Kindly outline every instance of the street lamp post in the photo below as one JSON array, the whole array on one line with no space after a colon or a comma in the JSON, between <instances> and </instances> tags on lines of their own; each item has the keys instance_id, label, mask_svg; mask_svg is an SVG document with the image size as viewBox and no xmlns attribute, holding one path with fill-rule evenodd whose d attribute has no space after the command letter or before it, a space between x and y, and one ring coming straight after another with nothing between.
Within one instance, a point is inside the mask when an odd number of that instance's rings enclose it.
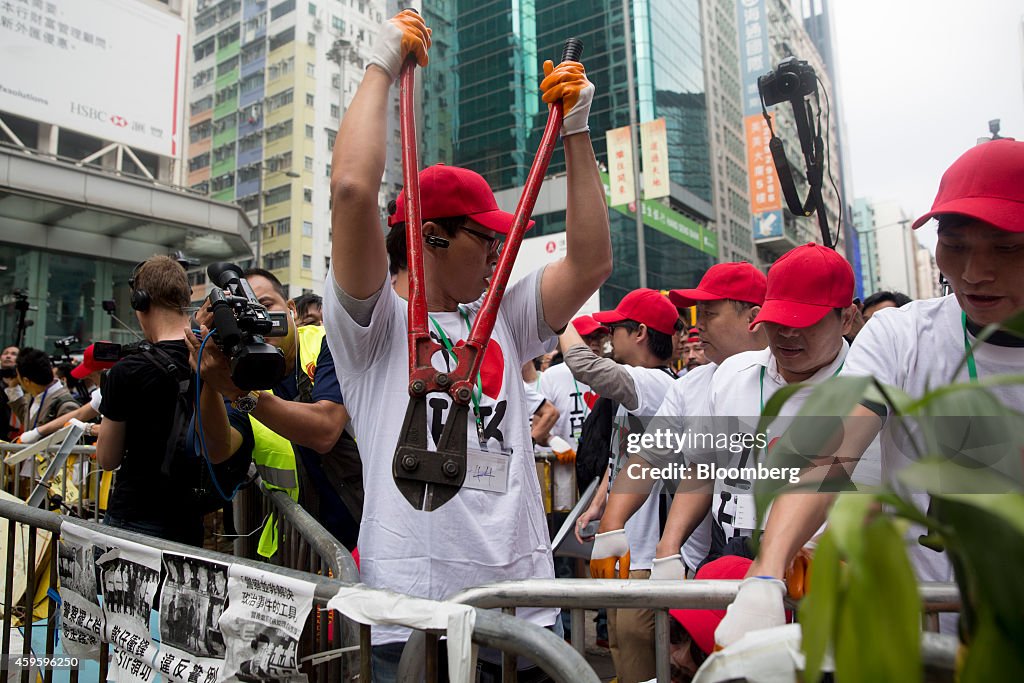
<instances>
[{"instance_id":1,"label":"street lamp post","mask_svg":"<svg viewBox=\"0 0 1024 683\"><path fill-rule=\"evenodd\" d=\"M262 247L264 226L263 221L264 195L264 178L267 171L263 160L257 163L259 168L258 181L257 204L257 235L255 249L255 267L262 267ZM293 171L288 171L284 174L289 178L299 178L301 175Z\"/></svg>"}]
</instances>

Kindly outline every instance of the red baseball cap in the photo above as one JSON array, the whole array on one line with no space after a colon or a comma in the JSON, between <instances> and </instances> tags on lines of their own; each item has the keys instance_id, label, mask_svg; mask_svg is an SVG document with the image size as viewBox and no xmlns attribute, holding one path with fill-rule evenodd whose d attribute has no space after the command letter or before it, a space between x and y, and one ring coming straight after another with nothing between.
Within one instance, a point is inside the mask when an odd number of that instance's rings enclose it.
<instances>
[{"instance_id":1,"label":"red baseball cap","mask_svg":"<svg viewBox=\"0 0 1024 683\"><path fill-rule=\"evenodd\" d=\"M713 653L715 643L714 632L726 614L725 610L670 609L668 613L682 625L701 649L708 654ZM752 562L749 558L735 555L727 555L707 563L698 570L694 578L698 580L740 580L744 578Z\"/></svg>"},{"instance_id":2,"label":"red baseball cap","mask_svg":"<svg viewBox=\"0 0 1024 683\"><path fill-rule=\"evenodd\" d=\"M729 299L762 305L765 298L767 276L748 262L729 262L715 265L706 271L697 288L670 290L669 297L672 303L680 308L691 307L699 301L709 301Z\"/></svg>"},{"instance_id":3,"label":"red baseball cap","mask_svg":"<svg viewBox=\"0 0 1024 683\"><path fill-rule=\"evenodd\" d=\"M582 315L572 320L572 324L581 336L588 336L597 333L607 334L611 331L606 326L599 324L591 315Z\"/></svg>"},{"instance_id":4,"label":"red baseball cap","mask_svg":"<svg viewBox=\"0 0 1024 683\"><path fill-rule=\"evenodd\" d=\"M912 226L915 230L932 218L944 214L958 214L982 221L1002 230L1013 232L1024 232L1024 143L1008 138L984 143L971 148L957 159L943 174L931 211L917 219Z\"/></svg>"},{"instance_id":5,"label":"red baseball cap","mask_svg":"<svg viewBox=\"0 0 1024 683\"><path fill-rule=\"evenodd\" d=\"M700 336L699 330L697 327L693 327L688 330L686 341L688 343L696 343L701 341Z\"/></svg>"},{"instance_id":6,"label":"red baseball cap","mask_svg":"<svg viewBox=\"0 0 1024 683\"><path fill-rule=\"evenodd\" d=\"M647 288L641 288L632 291L625 295L616 308L609 311L603 311L593 314L594 320L600 323L617 323L628 319L643 324L652 329L670 335L675 334L675 326L679 318L679 314L675 306L664 296L658 291Z\"/></svg>"},{"instance_id":7,"label":"red baseball cap","mask_svg":"<svg viewBox=\"0 0 1024 683\"><path fill-rule=\"evenodd\" d=\"M816 324L832 309L849 307L852 303L854 294L854 275L850 264L834 250L814 243L809 243L791 250L778 259L768 270L766 300L750 327L751 331L758 323L771 322L794 328L804 328Z\"/></svg>"},{"instance_id":8,"label":"red baseball cap","mask_svg":"<svg viewBox=\"0 0 1024 683\"><path fill-rule=\"evenodd\" d=\"M421 216L423 221L460 216L467 216L481 225L499 234L508 234L514 215L499 209L492 191L486 180L478 173L461 167L437 164L422 170L419 174ZM405 222L405 190L403 189L396 201L395 210L388 218L388 226ZM536 221L529 220L527 230L531 229Z\"/></svg>"},{"instance_id":9,"label":"red baseball cap","mask_svg":"<svg viewBox=\"0 0 1024 683\"><path fill-rule=\"evenodd\" d=\"M83 352L83 361L70 371L71 376L77 379L83 379L88 375L98 371L111 368L115 363L111 361L97 361L94 357L94 345L90 344Z\"/></svg>"}]
</instances>

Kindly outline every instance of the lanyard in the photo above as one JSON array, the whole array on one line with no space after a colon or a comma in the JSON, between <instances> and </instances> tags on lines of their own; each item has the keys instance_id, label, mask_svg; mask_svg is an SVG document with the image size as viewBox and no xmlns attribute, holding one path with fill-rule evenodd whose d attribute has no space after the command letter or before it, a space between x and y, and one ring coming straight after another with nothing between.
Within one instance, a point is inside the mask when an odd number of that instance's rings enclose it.
<instances>
[{"instance_id":1,"label":"lanyard","mask_svg":"<svg viewBox=\"0 0 1024 683\"><path fill-rule=\"evenodd\" d=\"M966 312L962 312L961 316L968 371L969 376L971 380L976 382L978 379L976 364L971 344L970 343L967 330L967 319Z\"/></svg>"},{"instance_id":2,"label":"lanyard","mask_svg":"<svg viewBox=\"0 0 1024 683\"><path fill-rule=\"evenodd\" d=\"M478 370L476 381L476 387L471 393L471 398L474 409L474 415L479 435L483 433L483 426L480 411L480 403L482 399L482 382L480 374ZM428 316L431 322L439 336L445 349L454 356L452 343L445 331L432 316ZM462 307L459 307L459 312L463 319L466 325L468 334L471 328L468 315Z\"/></svg>"},{"instance_id":3,"label":"lanyard","mask_svg":"<svg viewBox=\"0 0 1024 683\"><path fill-rule=\"evenodd\" d=\"M52 384L46 388L42 394L39 399L40 404L39 408L36 413L35 418L33 425L33 429L37 428L40 417L40 414L44 405L46 396L49 390L52 386ZM36 400L34 396L29 406L29 411L31 411L32 406Z\"/></svg>"},{"instance_id":4,"label":"lanyard","mask_svg":"<svg viewBox=\"0 0 1024 683\"><path fill-rule=\"evenodd\" d=\"M760 382L760 414L763 415L765 405L763 396L764 382L767 366L761 366L760 371L759 384ZM832 377L838 376L845 362L845 360L833 374Z\"/></svg>"}]
</instances>

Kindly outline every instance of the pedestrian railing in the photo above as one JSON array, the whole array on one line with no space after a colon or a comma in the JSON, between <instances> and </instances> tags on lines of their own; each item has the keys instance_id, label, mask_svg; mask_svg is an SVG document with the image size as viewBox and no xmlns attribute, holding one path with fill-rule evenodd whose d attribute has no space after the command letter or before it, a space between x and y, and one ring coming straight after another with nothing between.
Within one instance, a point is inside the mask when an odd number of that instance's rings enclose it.
<instances>
[{"instance_id":1,"label":"pedestrian railing","mask_svg":"<svg viewBox=\"0 0 1024 683\"><path fill-rule=\"evenodd\" d=\"M24 549L23 559L40 556L40 543L50 544L47 560L38 569L48 575L51 588L58 585L58 553L56 548L66 516L6 501L0 501L0 524L6 523L7 539L25 538L24 545L19 542L7 543L1 652L11 652L12 628L20 628L23 642L21 655L32 657L33 614L45 612L45 653L35 652L36 657L53 657L58 623L58 595L52 590L40 605L33 602L37 592L37 572L31 564L25 571L24 597L20 605L15 605L13 592L16 546ZM476 609L471 638L477 645L501 649L509 657L528 656L558 683L597 683L598 679L581 655L552 633L535 625L496 612ZM314 584L314 605L306 624L306 632L313 628L311 622L326 613L338 623L341 614L325 605L341 590L352 591L370 601L392 602L401 597L391 593L341 581L336 578L245 559L167 541L83 520L74 520L75 524L105 536L108 541L122 540L139 544L158 551L191 556L203 560L246 567L270 576L305 581ZM303 671L318 681L370 680L370 648L368 639L362 639L358 645L359 671L344 671L334 678L319 656L324 645L322 639L313 655L304 657ZM105 680L110 663L109 647L100 647L99 680ZM43 671L44 683L52 683L53 668ZM22 672L21 681L28 683L31 673L26 667ZM74 683L78 680L78 669L71 669L70 680ZM447 602L427 601L436 603L438 610L447 608ZM431 635L442 635L443 630L432 629ZM414 626L397 620L398 625Z\"/></svg>"},{"instance_id":2,"label":"pedestrian railing","mask_svg":"<svg viewBox=\"0 0 1024 683\"><path fill-rule=\"evenodd\" d=\"M550 580L537 579L494 583L465 590L449 597L448 601L480 608L498 608L513 616L517 607L556 607L570 610L572 648L582 655L585 645L584 611L604 608L651 609L655 611L656 672L658 683L669 683L669 609L725 609L735 597L740 581L716 580L694 580L678 581L565 579ZM960 610L960 596L955 583L927 583L919 587L926 617ZM399 671L401 680L415 669L415 665L434 644L422 635L414 634L405 649ZM502 661L503 670L514 679L515 661L506 654Z\"/></svg>"}]
</instances>

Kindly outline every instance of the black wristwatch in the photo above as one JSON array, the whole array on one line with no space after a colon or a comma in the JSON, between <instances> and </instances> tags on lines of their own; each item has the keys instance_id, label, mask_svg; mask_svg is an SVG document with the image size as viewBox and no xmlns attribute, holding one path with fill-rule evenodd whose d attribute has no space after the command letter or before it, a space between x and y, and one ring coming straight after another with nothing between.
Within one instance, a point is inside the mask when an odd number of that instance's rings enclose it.
<instances>
[{"instance_id":1,"label":"black wristwatch","mask_svg":"<svg viewBox=\"0 0 1024 683\"><path fill-rule=\"evenodd\" d=\"M240 412L248 414L252 412L257 405L260 393L256 391L250 391L249 393L245 394L231 402L231 406Z\"/></svg>"}]
</instances>

